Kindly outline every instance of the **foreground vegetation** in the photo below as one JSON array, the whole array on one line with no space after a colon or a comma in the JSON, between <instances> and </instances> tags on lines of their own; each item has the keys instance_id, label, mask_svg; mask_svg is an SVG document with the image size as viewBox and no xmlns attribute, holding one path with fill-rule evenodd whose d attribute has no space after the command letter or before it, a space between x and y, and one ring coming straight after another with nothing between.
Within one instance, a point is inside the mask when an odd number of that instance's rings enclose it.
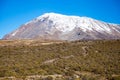
<instances>
[{"instance_id":1,"label":"foreground vegetation","mask_svg":"<svg viewBox=\"0 0 120 80\"><path fill-rule=\"evenodd\" d=\"M24 41L0 41L0 74L1 80L9 80L16 78L26 80L74 80L120 80L120 40L106 40L100 41L102 40L90 41L84 41L64 42L57 42L53 41L45 42L44 43L40 41L36 41L32 40L33 41L22 40Z\"/></svg>"}]
</instances>

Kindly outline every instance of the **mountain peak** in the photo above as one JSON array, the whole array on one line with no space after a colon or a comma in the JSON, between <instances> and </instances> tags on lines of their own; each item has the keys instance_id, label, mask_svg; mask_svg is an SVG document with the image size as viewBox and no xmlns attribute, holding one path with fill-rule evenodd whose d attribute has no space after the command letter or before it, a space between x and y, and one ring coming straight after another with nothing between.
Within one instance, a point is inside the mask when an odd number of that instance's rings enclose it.
<instances>
[{"instance_id":1,"label":"mountain peak","mask_svg":"<svg viewBox=\"0 0 120 80\"><path fill-rule=\"evenodd\" d=\"M72 16L64 15L56 13L46 13L34 19L22 26L20 28L5 36L4 39L28 39L41 38L50 39L67 40L71 40L88 39L116 39L120 38L120 26L115 24L111 24L104 22L100 21L87 17Z\"/></svg>"},{"instance_id":2,"label":"mountain peak","mask_svg":"<svg viewBox=\"0 0 120 80\"><path fill-rule=\"evenodd\" d=\"M72 19L77 18L75 19L81 18L81 20L92 20L92 18L86 17L85 16L83 17L72 15L65 15L57 13L49 12L51 13L45 13L42 15L36 18L37 19L45 18L54 19L60 19L65 18L63 19L68 18L70 19L71 17Z\"/></svg>"},{"instance_id":3,"label":"mountain peak","mask_svg":"<svg viewBox=\"0 0 120 80\"><path fill-rule=\"evenodd\" d=\"M93 19L88 17L86 17L72 16L68 15L70 16L66 15L64 15L56 13L47 13L43 14L43 15L36 18L36 23L38 20L45 21L45 19L49 21L52 21L53 23L53 25L57 25L56 29L57 29L63 32L67 32L73 30L76 26L76 25L80 23L80 24L84 24L84 26L88 26L88 23L89 25L92 20L93 22ZM79 25L78 27L80 27Z\"/></svg>"},{"instance_id":4,"label":"mountain peak","mask_svg":"<svg viewBox=\"0 0 120 80\"><path fill-rule=\"evenodd\" d=\"M43 15L39 16L31 21L24 24L26 25L32 22L36 22L40 20L43 21L45 19L47 19L53 21L58 21L62 22L66 19L67 20L75 20L73 21L79 20L83 22L84 21L89 21L94 19L87 17L83 17L71 15L65 15L57 13L49 12L51 13L44 13Z\"/></svg>"}]
</instances>

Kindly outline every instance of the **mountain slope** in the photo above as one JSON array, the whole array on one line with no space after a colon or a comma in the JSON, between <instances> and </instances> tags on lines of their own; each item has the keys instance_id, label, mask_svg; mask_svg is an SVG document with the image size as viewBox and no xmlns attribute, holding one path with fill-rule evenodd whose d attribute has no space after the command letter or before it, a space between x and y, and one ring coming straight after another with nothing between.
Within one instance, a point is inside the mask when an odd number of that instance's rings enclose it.
<instances>
[{"instance_id":1,"label":"mountain slope","mask_svg":"<svg viewBox=\"0 0 120 80\"><path fill-rule=\"evenodd\" d=\"M119 39L120 37L120 25L107 23L103 22L90 18L86 17L72 16L63 15L54 13L47 13L45 14L44 14L31 21L26 23L16 30L9 34L8 34L2 38L5 39L44 39L61 40L74 40L91 39Z\"/></svg>"}]
</instances>

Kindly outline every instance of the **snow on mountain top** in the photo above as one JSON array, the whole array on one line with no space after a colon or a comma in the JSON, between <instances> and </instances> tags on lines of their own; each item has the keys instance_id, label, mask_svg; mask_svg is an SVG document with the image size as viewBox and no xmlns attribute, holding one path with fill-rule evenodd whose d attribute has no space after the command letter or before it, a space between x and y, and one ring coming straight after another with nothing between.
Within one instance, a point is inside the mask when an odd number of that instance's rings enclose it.
<instances>
[{"instance_id":1,"label":"snow on mountain top","mask_svg":"<svg viewBox=\"0 0 120 80\"><path fill-rule=\"evenodd\" d=\"M37 22L39 20L43 21L45 18L49 18L47 19L53 21L53 25L56 25L56 29L57 29L63 32L67 32L72 30L76 27L79 27L77 25L81 24L82 27L83 24L81 23L88 23L83 25L85 26L86 24L86 26L90 25L88 24L91 19L92 21L92 18L85 17L73 16L69 16L55 13L47 13L43 14L43 15L38 17L34 20L31 22Z\"/></svg>"},{"instance_id":2,"label":"snow on mountain top","mask_svg":"<svg viewBox=\"0 0 120 80\"><path fill-rule=\"evenodd\" d=\"M29 22L24 25L26 25L30 23L34 23L39 21L39 20L43 21L47 18L48 21L52 21L53 22L52 25L54 25L56 28L57 29L63 32L68 32L76 28L76 27L82 29L85 33L87 31L91 31L95 30L99 32L104 31L106 31L111 32L107 24L108 23L98 21L88 17L84 17L74 16L70 16L54 13L46 13Z\"/></svg>"},{"instance_id":3,"label":"snow on mountain top","mask_svg":"<svg viewBox=\"0 0 120 80\"><path fill-rule=\"evenodd\" d=\"M75 16L71 15L67 16L69 15L65 15L56 13L47 13L43 14L43 15L36 18L37 19L39 20L40 19L44 17L49 17L49 19L62 19L65 18L63 19L67 18L80 19L78 18L85 19L91 19L93 18L83 17Z\"/></svg>"}]
</instances>

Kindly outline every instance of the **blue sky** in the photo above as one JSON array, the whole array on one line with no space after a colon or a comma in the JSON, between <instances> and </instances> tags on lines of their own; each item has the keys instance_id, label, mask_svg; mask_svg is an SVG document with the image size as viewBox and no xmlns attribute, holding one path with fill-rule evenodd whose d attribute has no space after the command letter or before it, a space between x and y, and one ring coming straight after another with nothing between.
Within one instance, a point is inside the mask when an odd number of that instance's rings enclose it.
<instances>
[{"instance_id":1,"label":"blue sky","mask_svg":"<svg viewBox=\"0 0 120 80\"><path fill-rule=\"evenodd\" d=\"M38 16L42 15L44 13L48 12L52 12L59 13L67 15L72 15L85 16L93 18L107 22L120 24L120 0L0 0L0 38L1 38L6 34L16 29L21 25L31 20L32 19L36 18Z\"/></svg>"}]
</instances>

